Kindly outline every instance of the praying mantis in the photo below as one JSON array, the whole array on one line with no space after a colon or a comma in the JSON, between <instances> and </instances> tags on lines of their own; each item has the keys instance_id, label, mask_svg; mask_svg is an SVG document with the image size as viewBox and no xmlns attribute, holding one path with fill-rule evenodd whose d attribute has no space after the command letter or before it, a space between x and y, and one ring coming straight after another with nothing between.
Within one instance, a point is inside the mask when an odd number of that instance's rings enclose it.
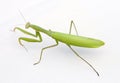
<instances>
[{"instance_id":1,"label":"praying mantis","mask_svg":"<svg viewBox=\"0 0 120 83\"><path fill-rule=\"evenodd\" d=\"M71 46L85 47L88 48L97 48L103 46L105 43L102 41L98 39L91 38L82 36L78 36L77 28L76 27L74 22L72 21L74 20L71 20L69 32L68 34L66 33L58 32L50 30L47 30L39 26L32 24L29 22L26 23L25 28L26 29L33 28L31 29L35 30L35 34L29 32L19 27L15 27L14 30L14 31L18 30L25 34L29 35L33 37L35 37L33 38L19 37L18 40L20 45L23 46L24 46L21 41L32 42L42 42L42 37L40 33L42 32L42 33L46 34L54 39L56 43L52 45L42 48L38 62L37 62L33 64L35 65L39 63L40 63L41 59L42 59L42 55L43 51L49 48L51 48L57 46L58 46L59 42L61 42L65 44L72 50L74 54L84 61L86 63L95 71L98 76L99 76L99 74L93 66L86 60L80 56L79 55ZM72 27L73 25L76 33L76 35L72 35L71 33ZM34 39L36 38L40 38L38 39Z\"/></svg>"}]
</instances>

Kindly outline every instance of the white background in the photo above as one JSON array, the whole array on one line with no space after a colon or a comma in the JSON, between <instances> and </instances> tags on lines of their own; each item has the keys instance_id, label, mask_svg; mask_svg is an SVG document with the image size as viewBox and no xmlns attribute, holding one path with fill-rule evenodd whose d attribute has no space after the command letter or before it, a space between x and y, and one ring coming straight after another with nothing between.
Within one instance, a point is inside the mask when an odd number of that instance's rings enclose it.
<instances>
[{"instance_id":1,"label":"white background","mask_svg":"<svg viewBox=\"0 0 120 83\"><path fill-rule=\"evenodd\" d=\"M120 29L119 31L120 25L120 4L119 0L0 0L0 83L81 83L120 83L120 50L119 52L120 46ZM46 29L68 33L69 30L70 20L74 20L78 30L80 36L81 35L101 39L106 43L105 46L96 49L92 49L77 47L73 47L77 52L89 62L93 65L100 74L99 78L94 71L85 63L80 59L74 55L74 54L65 44L61 43L56 47L48 49L43 52L43 57L41 63L35 66L32 64L39 60L40 50L44 47L53 44L54 40L43 34L42 33L43 42L39 43L31 43L23 42L28 50L28 52L22 47L21 47L17 41L18 37L27 36L17 30L15 33L11 31L15 26L19 26L23 28L25 23L24 18L19 14L18 8L22 13L26 20L34 24L44 27ZM73 33L74 35L74 28Z\"/></svg>"}]
</instances>

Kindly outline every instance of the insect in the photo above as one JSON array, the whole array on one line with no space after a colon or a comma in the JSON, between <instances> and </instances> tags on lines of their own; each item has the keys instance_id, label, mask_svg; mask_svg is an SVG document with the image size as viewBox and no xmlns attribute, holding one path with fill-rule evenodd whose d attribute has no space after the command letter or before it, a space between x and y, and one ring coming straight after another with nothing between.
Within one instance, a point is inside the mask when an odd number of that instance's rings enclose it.
<instances>
[{"instance_id":1,"label":"insect","mask_svg":"<svg viewBox=\"0 0 120 83\"><path fill-rule=\"evenodd\" d=\"M71 20L69 32L68 34L60 32L53 31L51 30L47 30L43 28L36 25L32 24L29 22L26 23L25 28L25 29L32 28L34 31L35 29L35 34L29 32L25 30L18 27L16 27L15 26L14 31L17 30L21 31L23 33L34 37L34 38L30 38L22 37L18 38L19 44L22 46L24 46L21 41L22 39L22 41L31 42L42 42L42 37L40 33L42 32L42 33L46 34L54 39L56 43L52 45L42 48L40 55L39 61L34 64L35 65L39 63L40 63L42 56L43 51L49 48L51 48L56 46L60 43L59 42L65 43L75 54L77 56L80 58L86 63L95 71L98 76L99 76L99 74L95 69L90 63L80 56L79 55L71 46L85 47L88 48L97 48L104 45L104 42L100 40L92 38L82 36L78 36L78 33L74 22L72 21ZM72 27L73 25L76 32L76 35L72 35L71 33ZM38 39L34 39L36 38L40 38Z\"/></svg>"}]
</instances>

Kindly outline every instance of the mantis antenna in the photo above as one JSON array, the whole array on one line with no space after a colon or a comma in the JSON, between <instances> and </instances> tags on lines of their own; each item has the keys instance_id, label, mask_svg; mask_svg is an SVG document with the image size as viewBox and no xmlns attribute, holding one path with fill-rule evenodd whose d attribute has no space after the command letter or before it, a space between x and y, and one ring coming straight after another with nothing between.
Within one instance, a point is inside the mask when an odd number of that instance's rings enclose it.
<instances>
[{"instance_id":1,"label":"mantis antenna","mask_svg":"<svg viewBox=\"0 0 120 83\"><path fill-rule=\"evenodd\" d=\"M21 16L25 22L26 23L27 22L24 16L20 10L19 8L18 10Z\"/></svg>"},{"instance_id":2,"label":"mantis antenna","mask_svg":"<svg viewBox=\"0 0 120 83\"><path fill-rule=\"evenodd\" d=\"M27 23L27 22L24 16L20 10L19 8L18 10L25 23ZM22 44L20 42L20 45L24 48L26 48L24 49L28 52L27 48ZM15 27L13 31L15 31L16 28ZM20 41L19 39L18 41Z\"/></svg>"}]
</instances>

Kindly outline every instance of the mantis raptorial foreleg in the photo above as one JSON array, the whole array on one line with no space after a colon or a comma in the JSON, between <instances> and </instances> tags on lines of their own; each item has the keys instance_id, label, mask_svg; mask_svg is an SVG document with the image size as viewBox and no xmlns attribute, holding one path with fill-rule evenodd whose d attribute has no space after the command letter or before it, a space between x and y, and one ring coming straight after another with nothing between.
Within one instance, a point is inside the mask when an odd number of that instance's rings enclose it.
<instances>
[{"instance_id":1,"label":"mantis raptorial foreleg","mask_svg":"<svg viewBox=\"0 0 120 83\"><path fill-rule=\"evenodd\" d=\"M97 74L99 77L99 74L95 69L90 63L80 56L79 55L69 44L68 46L80 59L81 59L91 67Z\"/></svg>"},{"instance_id":2,"label":"mantis raptorial foreleg","mask_svg":"<svg viewBox=\"0 0 120 83\"><path fill-rule=\"evenodd\" d=\"M42 58L42 54L44 50L49 48L54 47L58 45L58 41L56 40L55 39L56 43L57 44L55 44L42 48L40 56L39 61L33 64L35 65L39 63L40 63L40 62Z\"/></svg>"},{"instance_id":3,"label":"mantis raptorial foreleg","mask_svg":"<svg viewBox=\"0 0 120 83\"><path fill-rule=\"evenodd\" d=\"M39 39L38 40L36 39L31 38L21 37L18 39L20 45L24 46L21 41L22 40L28 42L42 42L42 38L40 32L37 32L36 30L35 34L33 34L22 29L18 27L16 27L15 29L14 27L14 32L16 29L26 34L37 38L38 36Z\"/></svg>"},{"instance_id":4,"label":"mantis raptorial foreleg","mask_svg":"<svg viewBox=\"0 0 120 83\"><path fill-rule=\"evenodd\" d=\"M78 33L74 22L72 21L74 20L71 20L69 32L69 34L71 34L72 26L72 24L75 29L77 37L78 35Z\"/></svg>"}]
</instances>

